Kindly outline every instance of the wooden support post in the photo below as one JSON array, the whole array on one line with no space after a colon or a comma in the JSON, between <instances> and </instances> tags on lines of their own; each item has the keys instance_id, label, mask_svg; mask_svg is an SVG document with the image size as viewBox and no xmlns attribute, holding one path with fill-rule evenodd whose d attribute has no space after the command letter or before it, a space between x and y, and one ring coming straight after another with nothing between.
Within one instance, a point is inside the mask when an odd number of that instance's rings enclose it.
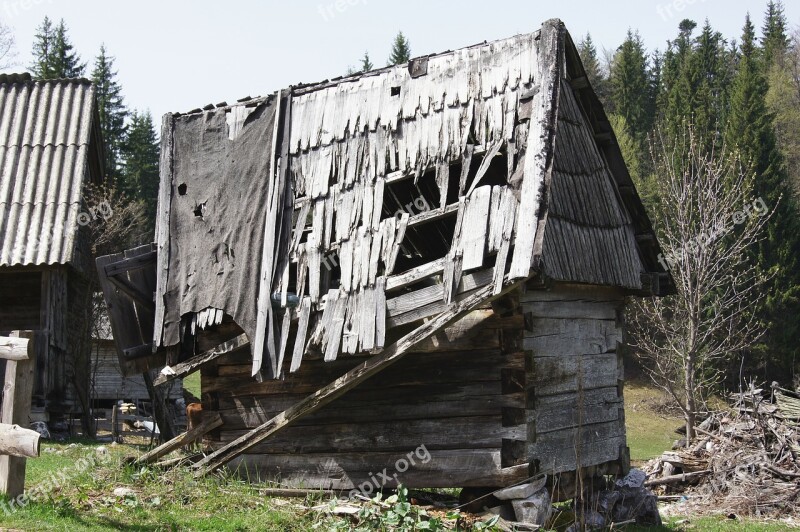
<instances>
[{"instance_id":1,"label":"wooden support post","mask_svg":"<svg viewBox=\"0 0 800 532\"><path fill-rule=\"evenodd\" d=\"M522 282L516 282L509 285L496 296L492 296L493 285L487 285L468 297L450 304L446 310L406 335L379 354L368 359L329 384L257 427L210 454L192 466L196 469L195 476L200 477L222 466L273 434L295 421L316 411L402 358L406 352L444 327L457 320L477 307L505 294L518 286Z\"/></svg>"},{"instance_id":2,"label":"wooden support post","mask_svg":"<svg viewBox=\"0 0 800 532\"><path fill-rule=\"evenodd\" d=\"M11 425L28 426L30 413L35 364L35 356L34 335L33 331L18 331L11 334L20 340L27 339L25 347L27 351L27 358L6 361L5 380L3 391L2 414L0 414L0 422ZM16 497L22 494L24 489L26 458L17 456L0 455L0 493L4 493L10 498Z\"/></svg>"},{"instance_id":3,"label":"wooden support post","mask_svg":"<svg viewBox=\"0 0 800 532\"><path fill-rule=\"evenodd\" d=\"M112 436L112 440L119 443L119 438L118 415L118 410L119 408L117 404L114 404L112 408L111 425Z\"/></svg>"},{"instance_id":4,"label":"wooden support post","mask_svg":"<svg viewBox=\"0 0 800 532\"><path fill-rule=\"evenodd\" d=\"M194 442L208 432L222 425L223 421L216 411L212 416L202 421L199 425L184 433L179 435L146 453L137 459L135 463L140 465L152 462L167 454L172 451Z\"/></svg>"},{"instance_id":5,"label":"wooden support post","mask_svg":"<svg viewBox=\"0 0 800 532\"><path fill-rule=\"evenodd\" d=\"M163 440L170 440L174 438L176 434L172 417L169 414L167 407L167 397L162 389L154 386L153 378L150 371L145 371L142 375L152 403L154 421L155 421L159 429L160 435Z\"/></svg>"}]
</instances>

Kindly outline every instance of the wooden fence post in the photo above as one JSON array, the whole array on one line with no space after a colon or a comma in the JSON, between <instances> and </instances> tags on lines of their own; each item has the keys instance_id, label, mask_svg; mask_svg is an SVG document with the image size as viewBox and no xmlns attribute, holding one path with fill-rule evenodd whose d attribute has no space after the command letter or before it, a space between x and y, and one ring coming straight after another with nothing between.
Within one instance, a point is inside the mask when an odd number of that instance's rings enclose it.
<instances>
[{"instance_id":1,"label":"wooden fence post","mask_svg":"<svg viewBox=\"0 0 800 532\"><path fill-rule=\"evenodd\" d=\"M11 425L18 425L24 428L29 426L29 421L35 365L35 356L34 335L33 331L14 331L12 338L27 339L27 357L7 360L3 393L2 412L0 416L0 422ZM0 455L0 493L4 493L10 498L16 497L24 492L26 458L16 456Z\"/></svg>"},{"instance_id":2,"label":"wooden fence post","mask_svg":"<svg viewBox=\"0 0 800 532\"><path fill-rule=\"evenodd\" d=\"M118 416L119 406L115 403L112 408L111 423L112 441L119 443L121 442L120 433L119 435Z\"/></svg>"}]
</instances>

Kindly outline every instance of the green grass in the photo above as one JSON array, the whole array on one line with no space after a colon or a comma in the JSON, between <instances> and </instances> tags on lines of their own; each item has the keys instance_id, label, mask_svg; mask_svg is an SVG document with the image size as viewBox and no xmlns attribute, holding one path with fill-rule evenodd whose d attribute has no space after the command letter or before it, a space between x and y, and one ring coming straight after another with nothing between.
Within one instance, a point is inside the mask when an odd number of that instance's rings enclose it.
<instances>
[{"instance_id":1,"label":"green grass","mask_svg":"<svg viewBox=\"0 0 800 532\"><path fill-rule=\"evenodd\" d=\"M799 527L782 522L768 521L760 521L748 519L729 519L723 516L706 516L690 519L674 517L667 520L663 529L668 530L681 531L716 532L737 532L745 530L749 532L778 532L790 529L797 529ZM652 528L640 530L654 530ZM631 531L635 529L625 529Z\"/></svg>"},{"instance_id":2,"label":"green grass","mask_svg":"<svg viewBox=\"0 0 800 532\"><path fill-rule=\"evenodd\" d=\"M199 398L201 397L201 376L199 370L190 374L183 379L183 387L195 396Z\"/></svg>"},{"instance_id":3,"label":"green grass","mask_svg":"<svg viewBox=\"0 0 800 532\"><path fill-rule=\"evenodd\" d=\"M682 424L682 419L677 417L665 414L658 407L664 403L663 393L651 386L643 383L628 381L625 386L625 412L627 439L631 454L631 458L634 463L641 463L662 454L666 450L670 449L679 437L674 430Z\"/></svg>"},{"instance_id":4,"label":"green grass","mask_svg":"<svg viewBox=\"0 0 800 532\"><path fill-rule=\"evenodd\" d=\"M300 511L292 505L306 501L284 501L262 497L257 487L233 478L208 477L197 481L184 468L163 472L147 468L136 469L123 465L123 456L137 454L139 447L126 445L104 446L108 452L102 455L97 452L100 443L75 442L71 444L43 444L40 458L27 460L26 493L34 496L34 500L7 513L10 507L4 504L0 510L0 527L34 531L165 530L256 530L297 531L310 529L323 518L314 512ZM135 496L121 498L112 495L116 487L125 487L134 490Z\"/></svg>"}]
</instances>

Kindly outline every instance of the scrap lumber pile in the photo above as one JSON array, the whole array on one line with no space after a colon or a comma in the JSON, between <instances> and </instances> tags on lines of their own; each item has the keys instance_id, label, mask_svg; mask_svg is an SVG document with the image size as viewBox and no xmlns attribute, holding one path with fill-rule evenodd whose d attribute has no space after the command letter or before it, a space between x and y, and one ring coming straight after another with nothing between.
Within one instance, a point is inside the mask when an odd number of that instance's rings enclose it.
<instances>
[{"instance_id":1,"label":"scrap lumber pile","mask_svg":"<svg viewBox=\"0 0 800 532\"><path fill-rule=\"evenodd\" d=\"M797 460L800 449L800 393L778 387L774 382L771 390L756 389L752 386L745 392L734 395L731 410L711 414L697 427L697 435L686 447L674 452L667 452L644 467L650 475L646 485L669 494L684 494L691 500L697 500L719 512L759 516L798 515L800 492L800 465Z\"/></svg>"}]
</instances>

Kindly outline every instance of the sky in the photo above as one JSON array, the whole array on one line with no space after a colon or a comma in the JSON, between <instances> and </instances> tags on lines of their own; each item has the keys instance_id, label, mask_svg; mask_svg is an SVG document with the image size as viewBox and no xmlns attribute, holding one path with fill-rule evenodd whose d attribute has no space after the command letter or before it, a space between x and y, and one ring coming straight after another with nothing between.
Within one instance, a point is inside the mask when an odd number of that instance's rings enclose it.
<instances>
[{"instance_id":1,"label":"sky","mask_svg":"<svg viewBox=\"0 0 800 532\"><path fill-rule=\"evenodd\" d=\"M156 118L167 112L186 111L214 103L267 94L292 84L318 81L342 75L367 51L376 67L385 65L394 35L402 30L410 41L413 56L434 53L537 30L545 19L561 18L576 42L589 31L599 50L613 50L622 42L629 27L639 31L648 49L663 48L666 41L675 37L680 20L690 17L701 25L706 18L728 39L739 38L746 13L751 12L756 27L760 29L767 0L667 0L607 1L575 0L540 1L464 0L460 1L374 0L231 1L143 0L123 2L110 0L0 0L0 21L14 30L19 65L6 71L22 71L30 64L33 35L44 17L65 20L75 48L89 64L87 75L102 42L116 60L115 64L128 108L151 111ZM784 7L791 27L800 26L800 1L787 0Z\"/></svg>"}]
</instances>

